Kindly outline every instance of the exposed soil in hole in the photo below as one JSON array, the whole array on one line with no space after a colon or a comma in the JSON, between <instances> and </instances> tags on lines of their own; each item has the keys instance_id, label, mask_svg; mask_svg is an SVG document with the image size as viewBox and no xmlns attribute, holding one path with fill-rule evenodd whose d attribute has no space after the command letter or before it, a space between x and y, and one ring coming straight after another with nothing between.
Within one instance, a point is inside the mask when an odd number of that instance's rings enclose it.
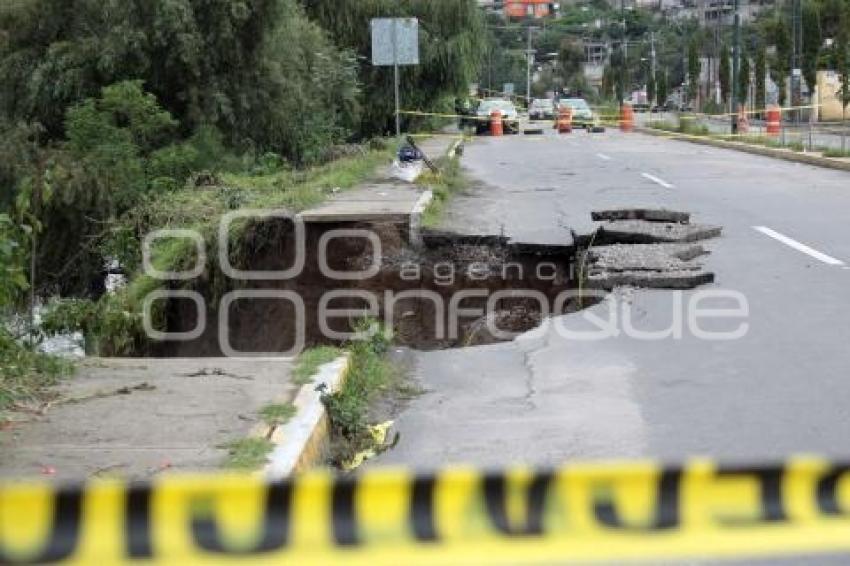
<instances>
[{"instance_id":1,"label":"exposed soil in hole","mask_svg":"<svg viewBox=\"0 0 850 566\"><path fill-rule=\"evenodd\" d=\"M409 229L406 223L315 223L306 225L303 271L295 278L271 281L233 281L216 272L206 274L195 287L207 300L206 325L201 337L187 342L169 342L152 345L150 353L161 356L201 357L205 356L295 353L302 347L346 342L354 322L367 316L379 319L394 331L395 343L425 351L506 341L541 324L544 317L572 312L600 301L598 292L579 301L578 278L584 277L582 288L610 289L623 285L683 290L714 281L714 274L704 270L700 258L708 251L692 242L721 235L721 227L691 224L688 213L626 209L594 213L597 217L611 219L592 235L574 235L575 245L546 245L517 243L500 236L474 236L428 231L415 246L408 241ZM235 268L257 272L284 271L295 265L298 252L292 222L282 219L268 219L251 226L231 255ZM166 331L187 332L195 328L198 315L193 301L172 298L166 307Z\"/></svg>"},{"instance_id":2,"label":"exposed soil in hole","mask_svg":"<svg viewBox=\"0 0 850 566\"><path fill-rule=\"evenodd\" d=\"M300 277L277 281L231 281L216 273L194 286L208 301L206 329L198 339L187 342L169 342L154 346L155 355L193 357L227 354L221 343L242 354L287 352L297 344L297 333L302 331L304 346L344 342L336 333L350 332L351 322L364 316L371 305L376 316L394 330L396 343L425 350L484 344L505 340L538 326L562 292L573 289L575 250L572 246L553 246L513 243L499 236L460 236L448 233L425 233L419 246L407 243L408 228L405 224L332 223L307 225L305 265ZM293 265L296 252L292 227L287 220L269 219L250 228L239 249L230 255L243 258L236 267L258 271L284 270ZM189 332L196 326L197 314L194 303L181 299L170 299L167 309L167 332ZM361 230L376 235L381 247L376 251L367 237L341 237L326 241L326 267L344 274L372 270L367 276L354 278L330 277L322 271L320 251L321 237L337 230ZM288 298L242 298L231 303L224 314L220 297L231 291L292 292ZM570 312L578 308L575 299L561 299L557 312ZM304 309L297 308L291 297L299 297ZM227 335L220 336L220 325Z\"/></svg>"}]
</instances>

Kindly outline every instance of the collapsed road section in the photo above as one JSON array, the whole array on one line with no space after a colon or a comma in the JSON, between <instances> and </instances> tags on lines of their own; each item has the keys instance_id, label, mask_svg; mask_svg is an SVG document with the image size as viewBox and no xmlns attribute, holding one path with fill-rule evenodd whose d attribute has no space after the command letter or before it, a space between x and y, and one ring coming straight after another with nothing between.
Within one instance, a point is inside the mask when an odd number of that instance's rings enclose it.
<instances>
[{"instance_id":1,"label":"collapsed road section","mask_svg":"<svg viewBox=\"0 0 850 566\"><path fill-rule=\"evenodd\" d=\"M609 290L621 286L685 289L713 282L714 274L706 271L699 259L709 251L694 242L720 236L721 228L690 223L690 214L680 212L626 209L593 213L602 223L593 234L573 236L569 245L546 245L513 241L503 236L424 231L413 236L407 219L306 223L303 251L306 255L300 276L278 281L230 281L221 289L222 279L213 275L195 284L194 291L210 298L206 320L217 320L192 340L152 344L156 356L205 356L289 353L308 346L346 342L354 336L352 329L363 318L378 319L393 332L397 343L425 350L451 348L507 341L540 325L546 317L574 312L601 300L591 289ZM294 227L291 219L272 217L254 221L238 251L242 269L271 271L287 269L295 260ZM193 302L174 298L167 302L165 319L168 332L187 333L197 325L199 314ZM237 298L215 302L216 296L233 297Z\"/></svg>"},{"instance_id":2,"label":"collapsed road section","mask_svg":"<svg viewBox=\"0 0 850 566\"><path fill-rule=\"evenodd\" d=\"M593 221L605 221L592 236L578 239L586 243L586 283L591 287L609 290L619 286L629 286L651 288L688 289L714 282L714 273L706 271L698 259L708 254L708 250L697 242L719 237L723 229L718 226L691 223L689 213L664 210L629 209L592 212Z\"/></svg>"}]
</instances>

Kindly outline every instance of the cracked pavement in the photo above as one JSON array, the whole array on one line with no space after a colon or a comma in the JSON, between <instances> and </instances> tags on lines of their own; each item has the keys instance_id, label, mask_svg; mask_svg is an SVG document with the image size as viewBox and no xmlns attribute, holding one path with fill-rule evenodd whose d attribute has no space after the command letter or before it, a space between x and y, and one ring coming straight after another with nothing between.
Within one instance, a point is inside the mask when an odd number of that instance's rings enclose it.
<instances>
[{"instance_id":1,"label":"cracked pavement","mask_svg":"<svg viewBox=\"0 0 850 566\"><path fill-rule=\"evenodd\" d=\"M553 319L555 323L531 332L512 343L416 354L415 376L425 390L396 421L402 442L371 465L403 464L425 469L464 463L480 466L554 465L573 460L651 457L673 462L700 454L731 462L779 459L799 451L846 459L850 420L847 335L850 330L850 303L846 300L850 277L850 229L846 212L850 207L850 174L659 138L610 131L605 134L563 136L483 138L468 144L463 162L477 185L450 203L443 228L468 233L503 233L520 241L559 244L570 242L570 230L586 235L595 229L591 211L629 207L689 211L698 222L724 227L720 238L698 242L711 253L696 260L716 275L716 282L691 291L617 289L614 297L582 312ZM623 335L594 341L565 338L563 330L593 329L590 317L627 312L629 323L644 331L661 331L703 290L736 290L748 300L747 335L732 341L707 341L685 331L682 336L643 341ZM768 227L838 261L829 263L803 249L758 232L758 227ZM730 330L741 321L716 319L703 324L707 330ZM642 173L667 183L664 187Z\"/></svg>"}]
</instances>

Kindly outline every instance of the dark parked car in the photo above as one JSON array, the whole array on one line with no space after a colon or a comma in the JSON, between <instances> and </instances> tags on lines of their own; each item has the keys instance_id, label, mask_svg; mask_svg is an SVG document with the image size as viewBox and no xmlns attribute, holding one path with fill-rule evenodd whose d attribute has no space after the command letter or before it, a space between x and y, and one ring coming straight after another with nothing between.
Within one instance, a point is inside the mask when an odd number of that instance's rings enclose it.
<instances>
[{"instance_id":1,"label":"dark parked car","mask_svg":"<svg viewBox=\"0 0 850 566\"><path fill-rule=\"evenodd\" d=\"M534 99L529 108L529 119L534 120L553 120L555 117L555 107L553 101L549 99Z\"/></svg>"}]
</instances>

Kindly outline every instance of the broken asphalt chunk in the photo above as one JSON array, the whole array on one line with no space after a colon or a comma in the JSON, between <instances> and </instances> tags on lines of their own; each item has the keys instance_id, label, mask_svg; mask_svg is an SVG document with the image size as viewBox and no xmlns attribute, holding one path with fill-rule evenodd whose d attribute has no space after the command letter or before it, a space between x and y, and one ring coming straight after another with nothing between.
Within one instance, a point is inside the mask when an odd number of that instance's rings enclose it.
<instances>
[{"instance_id":1,"label":"broken asphalt chunk","mask_svg":"<svg viewBox=\"0 0 850 566\"><path fill-rule=\"evenodd\" d=\"M664 209L624 208L596 211L591 213L593 221L641 220L652 222L662 222L687 224L690 219L690 213L673 211Z\"/></svg>"},{"instance_id":2,"label":"broken asphalt chunk","mask_svg":"<svg viewBox=\"0 0 850 566\"><path fill-rule=\"evenodd\" d=\"M692 242L721 236L722 227L710 225L651 222L640 220L619 220L610 222L601 226L597 237L604 242L627 244L672 243L679 243Z\"/></svg>"}]
</instances>

